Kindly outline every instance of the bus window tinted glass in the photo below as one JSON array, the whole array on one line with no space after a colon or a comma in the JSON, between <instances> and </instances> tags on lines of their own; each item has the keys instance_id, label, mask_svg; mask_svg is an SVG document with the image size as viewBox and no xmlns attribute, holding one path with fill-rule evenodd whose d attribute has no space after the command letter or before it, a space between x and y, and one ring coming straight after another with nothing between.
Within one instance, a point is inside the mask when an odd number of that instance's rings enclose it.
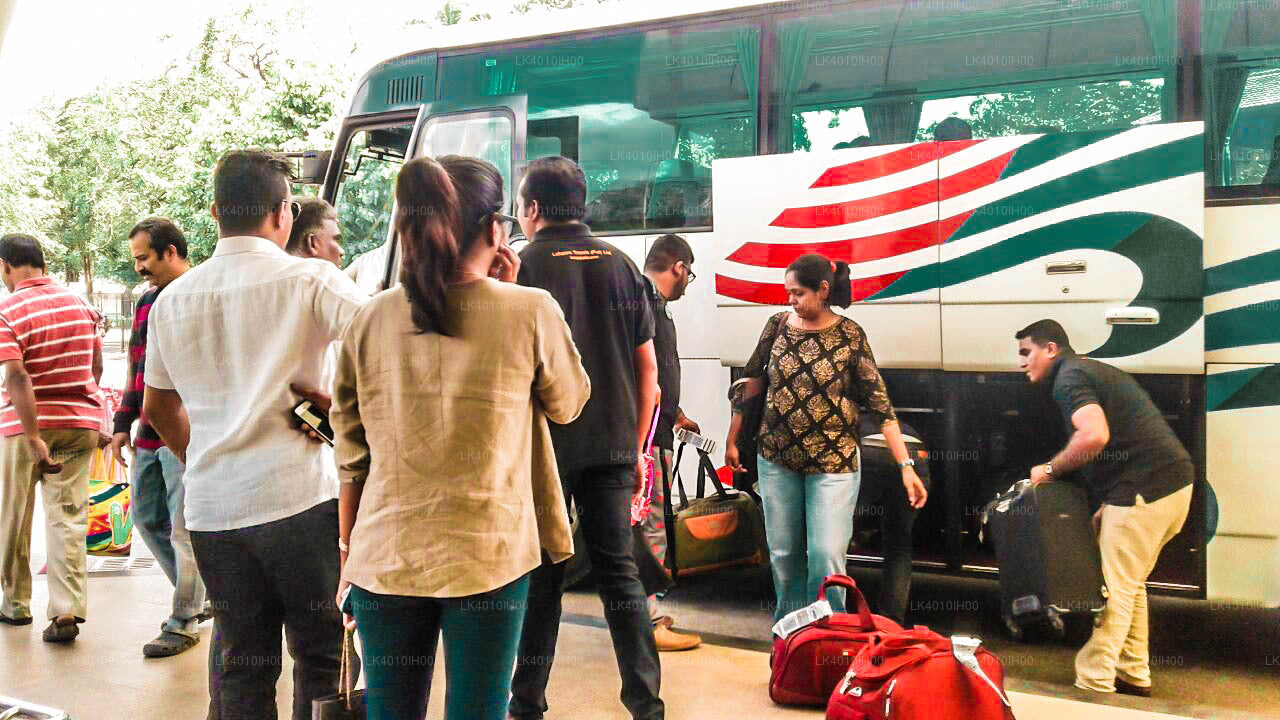
<instances>
[{"instance_id":1,"label":"bus window tinted glass","mask_svg":"<svg viewBox=\"0 0 1280 720\"><path fill-rule=\"evenodd\" d=\"M443 58L441 99L487 95L526 94L528 98L528 158L559 154L575 159L583 168L588 184L589 221L596 232L633 232L711 225L711 160L754 154L757 129L755 117L760 35L757 27L742 25L656 31L551 45L506 53L484 52Z\"/></svg>"},{"instance_id":2,"label":"bus window tinted glass","mask_svg":"<svg viewBox=\"0 0 1280 720\"><path fill-rule=\"evenodd\" d=\"M356 131L349 139L336 200L339 227L343 236L346 263L350 264L365 253L384 244L388 236L394 200L394 183L396 175L403 163L412 128L409 124Z\"/></svg>"},{"instance_id":3,"label":"bus window tinted glass","mask_svg":"<svg viewBox=\"0 0 1280 720\"><path fill-rule=\"evenodd\" d=\"M510 212L512 193L512 120L506 115L482 113L472 113L432 118L424 126L418 154L437 158L451 154L480 158L494 165L502 175L504 188L504 208Z\"/></svg>"},{"instance_id":4,"label":"bus window tinted glass","mask_svg":"<svg viewBox=\"0 0 1280 720\"><path fill-rule=\"evenodd\" d=\"M1229 2L1222 0L1207 0L1203 3L1202 44L1204 57L1206 181L1210 186L1256 185L1280 185L1280 4L1268 0Z\"/></svg>"},{"instance_id":5,"label":"bus window tinted glass","mask_svg":"<svg viewBox=\"0 0 1280 720\"><path fill-rule=\"evenodd\" d=\"M902 143L930 139L935 123L954 115L972 126L973 138L1047 131L1094 130L1173 119L1176 22L1172 1L1043 2L1039 0L964 0L956 3L878 1L824 16L795 16L779 21L773 83L780 151L805 151L857 144Z\"/></svg>"}]
</instances>

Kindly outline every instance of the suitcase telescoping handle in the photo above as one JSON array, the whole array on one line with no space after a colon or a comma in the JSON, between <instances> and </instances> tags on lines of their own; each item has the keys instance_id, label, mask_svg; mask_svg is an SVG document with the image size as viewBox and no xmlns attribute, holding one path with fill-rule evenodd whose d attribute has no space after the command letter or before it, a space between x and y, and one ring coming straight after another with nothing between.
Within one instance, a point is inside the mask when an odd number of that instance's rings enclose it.
<instances>
[{"instance_id":1,"label":"suitcase telescoping handle","mask_svg":"<svg viewBox=\"0 0 1280 720\"><path fill-rule=\"evenodd\" d=\"M868 603L853 579L845 575L834 574L827 576L821 586L816 599L821 600L825 599L828 588L833 587L842 587L848 591L847 597L854 600L859 618L861 627L870 630L876 629Z\"/></svg>"}]
</instances>

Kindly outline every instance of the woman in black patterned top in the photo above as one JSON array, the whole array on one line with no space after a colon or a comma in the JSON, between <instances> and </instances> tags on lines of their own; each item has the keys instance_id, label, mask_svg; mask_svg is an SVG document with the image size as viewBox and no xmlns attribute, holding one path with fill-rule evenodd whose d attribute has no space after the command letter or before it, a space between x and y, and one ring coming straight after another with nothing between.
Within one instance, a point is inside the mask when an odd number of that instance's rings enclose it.
<instances>
[{"instance_id":1,"label":"woman in black patterned top","mask_svg":"<svg viewBox=\"0 0 1280 720\"><path fill-rule=\"evenodd\" d=\"M774 619L812 603L826 575L843 573L860 483L857 428L860 404L878 416L886 442L902 470L902 479L911 505L919 509L928 496L913 467L884 383L863 330L857 323L830 310L852 304L849 265L833 262L820 255L809 254L796 259L786 270L785 283L792 311L771 316L740 380L730 391L734 411L726 444L726 466L744 472L736 445L745 402L760 392L768 393L757 439L758 469L777 603ZM827 593L833 609L843 611L843 590Z\"/></svg>"}]
</instances>

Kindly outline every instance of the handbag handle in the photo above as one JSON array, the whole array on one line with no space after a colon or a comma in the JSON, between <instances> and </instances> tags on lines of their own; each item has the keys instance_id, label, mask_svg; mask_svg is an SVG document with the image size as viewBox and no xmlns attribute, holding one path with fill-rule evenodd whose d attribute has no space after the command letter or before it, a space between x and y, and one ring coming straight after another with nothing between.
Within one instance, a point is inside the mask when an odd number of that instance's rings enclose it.
<instances>
[{"instance_id":1,"label":"handbag handle","mask_svg":"<svg viewBox=\"0 0 1280 720\"><path fill-rule=\"evenodd\" d=\"M355 684L351 676L351 663L349 658L350 650L354 640L354 629L346 626L343 641L339 679L345 699L346 709L352 711L351 696Z\"/></svg>"},{"instance_id":2,"label":"handbag handle","mask_svg":"<svg viewBox=\"0 0 1280 720\"><path fill-rule=\"evenodd\" d=\"M678 492L680 497L680 505L683 508L688 506L688 500L682 479L680 469L682 456L687 443L682 441L677 450L674 468L674 475ZM669 492L666 502L671 503Z\"/></svg>"},{"instance_id":3,"label":"handbag handle","mask_svg":"<svg viewBox=\"0 0 1280 720\"><path fill-rule=\"evenodd\" d=\"M835 574L828 576L823 582L818 593L817 600L823 600L829 587L841 587L847 589L850 597L854 598L862 627L869 630L875 630L874 620L870 611L868 603L853 579L845 575Z\"/></svg>"},{"instance_id":4,"label":"handbag handle","mask_svg":"<svg viewBox=\"0 0 1280 720\"><path fill-rule=\"evenodd\" d=\"M700 448L695 448L699 455L699 469L697 491L697 498L705 497L705 482L708 476L716 490L718 498L723 501L727 498L727 492L717 473L713 462L708 454Z\"/></svg>"}]
</instances>

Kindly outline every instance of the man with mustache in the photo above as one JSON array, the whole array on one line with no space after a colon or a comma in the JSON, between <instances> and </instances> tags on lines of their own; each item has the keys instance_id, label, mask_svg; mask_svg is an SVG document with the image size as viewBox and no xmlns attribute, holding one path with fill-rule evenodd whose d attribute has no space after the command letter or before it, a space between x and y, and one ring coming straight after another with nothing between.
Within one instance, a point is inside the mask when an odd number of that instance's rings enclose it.
<instances>
[{"instance_id":1,"label":"man with mustache","mask_svg":"<svg viewBox=\"0 0 1280 720\"><path fill-rule=\"evenodd\" d=\"M128 355L128 372L123 400L114 417L111 450L116 460L128 466L121 449L128 447L133 453L131 505L135 524L167 577L174 585L171 615L162 623L160 635L142 647L145 657L165 657L178 654L199 643L198 624L207 618L205 588L199 574L183 514L183 463L167 448L142 412L144 360L146 355L147 321L153 303L166 286L189 270L186 239L180 229L167 218L153 217L140 221L129 233L130 252L135 262L135 271L153 286L137 302ZM131 442L130 434L134 421L139 421L136 439Z\"/></svg>"}]
</instances>

